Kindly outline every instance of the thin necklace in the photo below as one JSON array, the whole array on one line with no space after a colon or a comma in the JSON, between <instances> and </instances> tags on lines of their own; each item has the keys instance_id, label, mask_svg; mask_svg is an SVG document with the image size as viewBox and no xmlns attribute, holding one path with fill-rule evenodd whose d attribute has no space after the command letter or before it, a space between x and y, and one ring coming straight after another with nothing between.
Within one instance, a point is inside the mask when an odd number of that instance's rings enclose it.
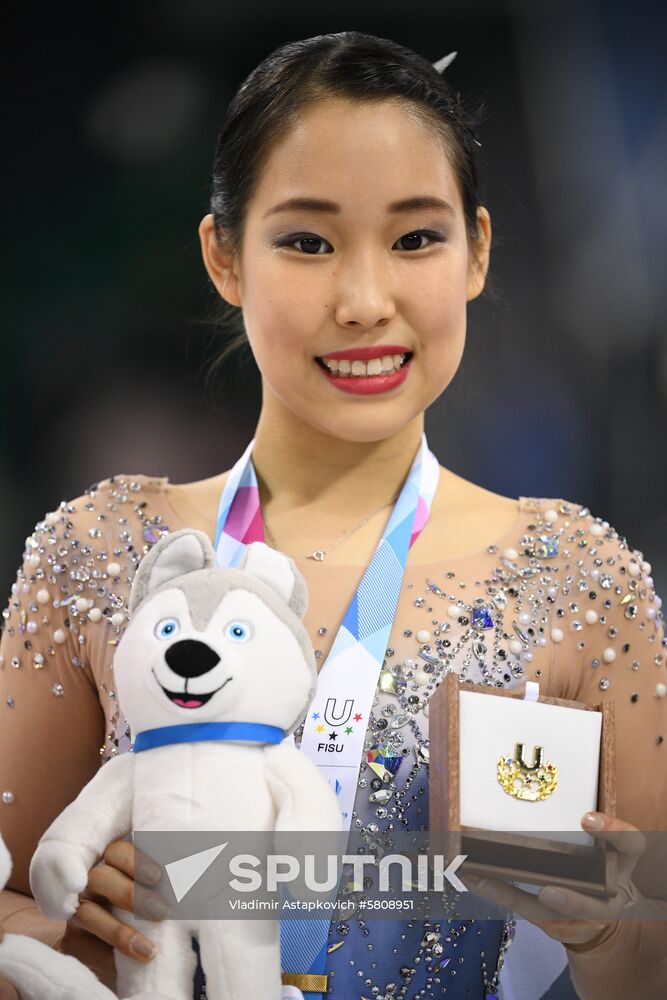
<instances>
[{"instance_id":1,"label":"thin necklace","mask_svg":"<svg viewBox=\"0 0 667 1000\"><path fill-rule=\"evenodd\" d=\"M312 559L316 561L323 561L328 553L358 530L374 516L388 506L394 503L396 498L394 498L369 514L358 524L340 537L338 540L328 547L315 549L312 553L302 555L294 558L305 558ZM277 544L270 530L265 515L263 518L264 529L267 539L274 548L278 548Z\"/></svg>"}]
</instances>

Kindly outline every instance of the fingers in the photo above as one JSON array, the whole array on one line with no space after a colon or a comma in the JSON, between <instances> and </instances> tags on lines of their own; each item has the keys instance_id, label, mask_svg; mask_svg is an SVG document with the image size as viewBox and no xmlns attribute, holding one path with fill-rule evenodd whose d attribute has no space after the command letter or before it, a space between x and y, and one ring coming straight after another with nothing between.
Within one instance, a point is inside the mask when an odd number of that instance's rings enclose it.
<instances>
[{"instance_id":1,"label":"fingers","mask_svg":"<svg viewBox=\"0 0 667 1000\"><path fill-rule=\"evenodd\" d=\"M88 898L103 905L108 901L116 907L139 916L154 920L165 919L169 914L168 906L161 896L147 889L134 881L122 871L108 864L103 863L90 870L84 898Z\"/></svg>"},{"instance_id":2,"label":"fingers","mask_svg":"<svg viewBox=\"0 0 667 1000\"><path fill-rule=\"evenodd\" d=\"M599 812L589 812L582 817L581 824L585 830L610 843L621 854L638 857L646 851L647 843L645 835L634 826L615 817Z\"/></svg>"},{"instance_id":3,"label":"fingers","mask_svg":"<svg viewBox=\"0 0 667 1000\"><path fill-rule=\"evenodd\" d=\"M614 921L627 897L617 895L611 899L600 899L557 886L547 886L542 888L537 895L520 889L499 880L484 878L480 880L468 876L466 882L476 894L493 901L535 923L554 920L607 922Z\"/></svg>"},{"instance_id":4,"label":"fingers","mask_svg":"<svg viewBox=\"0 0 667 1000\"><path fill-rule=\"evenodd\" d=\"M555 912L539 901L536 895L527 892L499 880L487 878L479 879L466 876L466 883L476 895L493 901L532 922L536 922L557 919L559 914Z\"/></svg>"},{"instance_id":5,"label":"fingers","mask_svg":"<svg viewBox=\"0 0 667 1000\"><path fill-rule=\"evenodd\" d=\"M123 872L131 878L148 886L157 884L162 876L162 869L155 861L143 852L136 848L133 844L123 840L114 840L106 849L104 855L105 862Z\"/></svg>"},{"instance_id":6,"label":"fingers","mask_svg":"<svg viewBox=\"0 0 667 1000\"><path fill-rule=\"evenodd\" d=\"M121 921L101 905L91 900L84 899L71 921L74 925L85 930L99 938L129 957L140 961L147 962L153 958L157 952L157 948L154 942L147 937Z\"/></svg>"}]
</instances>

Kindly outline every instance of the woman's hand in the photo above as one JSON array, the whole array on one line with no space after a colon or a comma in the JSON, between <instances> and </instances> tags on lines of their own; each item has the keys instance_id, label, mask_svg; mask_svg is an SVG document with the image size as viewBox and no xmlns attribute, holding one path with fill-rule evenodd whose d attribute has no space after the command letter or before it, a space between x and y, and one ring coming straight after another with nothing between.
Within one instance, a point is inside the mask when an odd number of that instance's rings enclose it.
<instances>
[{"instance_id":1,"label":"woman's hand","mask_svg":"<svg viewBox=\"0 0 667 1000\"><path fill-rule=\"evenodd\" d=\"M7 980L0 978L0 1000L20 1000L20 999L17 989L10 983ZM4 932L1 926L0 929L0 945L4 938Z\"/></svg>"},{"instance_id":2,"label":"woman's hand","mask_svg":"<svg viewBox=\"0 0 667 1000\"><path fill-rule=\"evenodd\" d=\"M94 935L124 954L139 961L148 962L155 956L157 950L153 941L110 913L111 905L151 920L160 920L168 916L168 908L162 897L144 888L157 885L163 873L157 864L125 840L119 839L112 842L106 849L103 862L90 869L87 886L82 894L79 907L69 923Z\"/></svg>"},{"instance_id":3,"label":"woman's hand","mask_svg":"<svg viewBox=\"0 0 667 1000\"><path fill-rule=\"evenodd\" d=\"M602 899L569 889L553 886L543 887L537 895L519 889L500 880L485 878L466 878L466 883L475 894L493 901L540 927L549 936L567 945L592 945L605 937L624 909L635 904L638 894L631 880L632 873L640 857L646 849L646 839L636 827L603 813L586 813L581 822L583 829L609 842L618 852L617 894L610 898Z\"/></svg>"}]
</instances>

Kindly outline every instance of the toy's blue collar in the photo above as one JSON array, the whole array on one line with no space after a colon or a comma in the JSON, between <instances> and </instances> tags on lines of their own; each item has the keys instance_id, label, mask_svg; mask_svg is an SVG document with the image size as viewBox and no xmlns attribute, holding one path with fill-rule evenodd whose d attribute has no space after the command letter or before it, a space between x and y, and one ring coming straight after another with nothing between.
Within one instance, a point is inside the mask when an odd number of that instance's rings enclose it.
<instances>
[{"instance_id":1,"label":"toy's blue collar","mask_svg":"<svg viewBox=\"0 0 667 1000\"><path fill-rule=\"evenodd\" d=\"M256 723L232 722L202 722L198 723L167 726L144 731L137 734L132 750L136 753L153 748L170 744L201 741L247 741L268 744L277 744L285 738L285 731L279 727Z\"/></svg>"}]
</instances>

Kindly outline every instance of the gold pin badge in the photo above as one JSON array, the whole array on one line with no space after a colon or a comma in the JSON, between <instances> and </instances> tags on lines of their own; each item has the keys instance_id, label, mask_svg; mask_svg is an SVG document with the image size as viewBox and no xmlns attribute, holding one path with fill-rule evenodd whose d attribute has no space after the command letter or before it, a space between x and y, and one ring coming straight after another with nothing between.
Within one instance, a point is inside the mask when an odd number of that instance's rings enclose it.
<instances>
[{"instance_id":1,"label":"gold pin badge","mask_svg":"<svg viewBox=\"0 0 667 1000\"><path fill-rule=\"evenodd\" d=\"M541 801L550 796L557 789L558 775L558 767L550 762L544 763L544 749L540 746L533 746L533 763L529 765L523 759L524 743L516 743L514 757L502 756L497 761L497 775L498 781L506 793L518 799L526 801Z\"/></svg>"}]
</instances>

